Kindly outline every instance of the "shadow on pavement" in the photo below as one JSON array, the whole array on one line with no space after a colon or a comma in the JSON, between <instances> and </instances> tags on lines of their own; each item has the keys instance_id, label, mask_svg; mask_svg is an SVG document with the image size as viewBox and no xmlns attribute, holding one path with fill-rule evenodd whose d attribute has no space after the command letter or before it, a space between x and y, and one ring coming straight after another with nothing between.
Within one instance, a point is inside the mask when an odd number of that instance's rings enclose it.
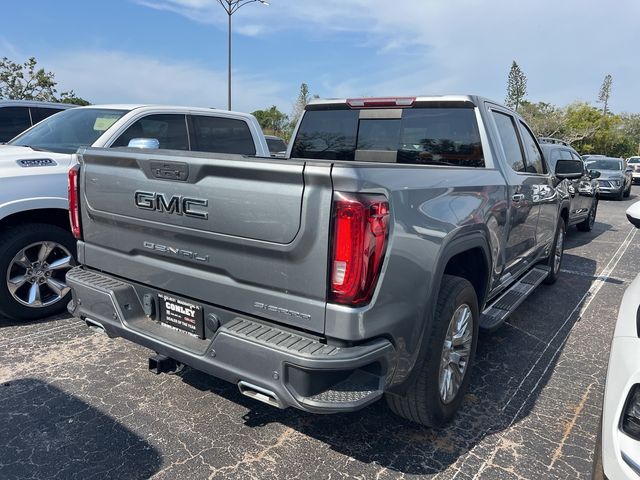
<instances>
[{"instance_id":1,"label":"shadow on pavement","mask_svg":"<svg viewBox=\"0 0 640 480\"><path fill-rule=\"evenodd\" d=\"M81 400L41 380L27 378L0 384L0 475L1 479L90 478L115 478L123 480L145 480L158 471L161 465L160 453L143 439L103 413Z\"/></svg>"},{"instance_id":2,"label":"shadow on pavement","mask_svg":"<svg viewBox=\"0 0 640 480\"><path fill-rule=\"evenodd\" d=\"M470 388L460 412L451 424L442 429L429 429L396 417L383 400L356 413L319 416L291 409L282 411L260 404L241 395L235 386L192 370L184 371L183 380L202 391L212 391L251 410L244 418L246 427L257 428L276 422L329 445L335 451L365 463L374 463L393 471L409 474L431 474L444 471L489 434L497 433L528 416L540 393L550 378L566 337L577 319L572 313L590 287L597 264L592 260L569 255L571 262L579 262L582 275L562 275L554 286L542 286L515 312L506 325L495 333L481 336Z\"/></svg>"}]
</instances>

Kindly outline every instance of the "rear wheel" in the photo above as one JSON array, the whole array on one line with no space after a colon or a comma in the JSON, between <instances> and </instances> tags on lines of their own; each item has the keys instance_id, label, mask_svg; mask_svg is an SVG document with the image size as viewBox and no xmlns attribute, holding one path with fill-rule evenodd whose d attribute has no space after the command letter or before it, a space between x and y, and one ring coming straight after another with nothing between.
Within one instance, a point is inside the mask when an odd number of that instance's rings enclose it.
<instances>
[{"instance_id":1,"label":"rear wheel","mask_svg":"<svg viewBox=\"0 0 640 480\"><path fill-rule=\"evenodd\" d=\"M427 344L423 345L421 356L415 366L416 371L405 395L387 394L387 401L392 411L398 415L407 419L426 426L441 426L452 419L462 402L470 380L470 374L476 349L479 327L479 311L476 293L470 282L460 277L444 275L439 294L431 334L426 339Z\"/></svg>"},{"instance_id":2,"label":"rear wheel","mask_svg":"<svg viewBox=\"0 0 640 480\"><path fill-rule=\"evenodd\" d=\"M71 297L65 278L66 272L75 265L76 242L69 232L55 225L41 224L27 224L9 229L0 236L0 315L17 320L30 320L46 317L63 311Z\"/></svg>"},{"instance_id":3,"label":"rear wheel","mask_svg":"<svg viewBox=\"0 0 640 480\"><path fill-rule=\"evenodd\" d=\"M591 231L594 225L597 212L598 204L598 199L594 198L592 205L587 218L583 221L577 225L577 229L584 232L588 232Z\"/></svg>"},{"instance_id":4,"label":"rear wheel","mask_svg":"<svg viewBox=\"0 0 640 480\"><path fill-rule=\"evenodd\" d=\"M559 275L564 252L564 243L566 231L565 222L563 218L560 218L557 225L555 238L547 264L551 270L543 283L550 285L555 283Z\"/></svg>"}]
</instances>

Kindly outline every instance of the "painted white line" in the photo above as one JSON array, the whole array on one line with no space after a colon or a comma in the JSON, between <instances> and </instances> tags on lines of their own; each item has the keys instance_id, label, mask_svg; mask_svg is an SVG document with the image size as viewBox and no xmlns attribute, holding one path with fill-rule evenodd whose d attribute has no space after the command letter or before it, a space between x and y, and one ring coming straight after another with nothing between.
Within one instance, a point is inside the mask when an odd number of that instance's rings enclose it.
<instances>
[{"instance_id":1,"label":"painted white line","mask_svg":"<svg viewBox=\"0 0 640 480\"><path fill-rule=\"evenodd\" d=\"M603 270L596 278L591 287L583 296L566 318L556 333L548 343L513 393L510 397L508 402L501 408L503 412L510 406L512 401L520 391L525 382L536 368L556 338L572 318L577 311L578 313L577 322L589 307L595 297L617 266L622 257L626 252L637 232L636 228L632 227L625 239ZM534 392L536 391L540 383L547 373L553 362L571 333L570 329L558 346L554 351L551 359L526 398L520 407L510 420L508 427L496 436L498 440L509 431ZM475 480L483 473L490 460L494 457L500 446L499 442L487 460L483 462L480 468L476 473L473 478Z\"/></svg>"},{"instance_id":2,"label":"painted white line","mask_svg":"<svg viewBox=\"0 0 640 480\"><path fill-rule=\"evenodd\" d=\"M576 312L578 312L578 321L588 308L595 297L614 271L620 260L626 252L637 232L636 228L632 227L622 243L611 258L600 274L595 277L589 290L583 295L558 329L552 339L548 342L536 361L519 384L510 397L507 403L503 406L502 411L505 411L519 392L527 379L536 368L556 338L567 324L573 317ZM507 428L500 433L495 435L498 441L508 430L513 424L528 401L530 397L536 390L542 380L553 362L551 360L545 370L539 378L520 408L511 419ZM495 456L499 448L500 444L499 441L488 457L482 464L472 479L476 480L483 473L487 465ZM570 335L571 329L566 334L563 340L553 353L552 360L556 357ZM451 480L455 480L466 463L464 458L459 468L451 478ZM480 437L476 445L484 438L493 426L492 424ZM473 449L467 453L467 458Z\"/></svg>"}]
</instances>

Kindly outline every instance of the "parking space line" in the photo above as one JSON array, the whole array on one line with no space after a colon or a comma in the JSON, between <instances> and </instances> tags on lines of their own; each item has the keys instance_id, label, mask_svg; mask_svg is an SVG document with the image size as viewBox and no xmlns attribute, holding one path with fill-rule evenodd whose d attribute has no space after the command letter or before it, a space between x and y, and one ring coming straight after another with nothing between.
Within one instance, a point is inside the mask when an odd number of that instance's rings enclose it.
<instances>
[{"instance_id":1,"label":"parking space line","mask_svg":"<svg viewBox=\"0 0 640 480\"><path fill-rule=\"evenodd\" d=\"M517 395L563 329L578 311L578 320L582 317L602 287L607 281L630 246L637 232L636 228L632 227L625 238L600 274L595 277L590 288L580 299L542 351L532 366L511 395L508 401L500 410L504 413ZM559 354L566 342L572 330L570 329L553 353L552 357L518 410L512 417L507 427L501 432L495 435L498 441L487 459L481 465L473 477L474 480L478 479L495 456L501 445L501 438L513 425L533 393L537 391L538 386L547 373L554 360ZM465 463L463 460L461 465L451 479L453 480L459 476ZM480 437L485 439L487 434L495 424L493 424Z\"/></svg>"}]
</instances>

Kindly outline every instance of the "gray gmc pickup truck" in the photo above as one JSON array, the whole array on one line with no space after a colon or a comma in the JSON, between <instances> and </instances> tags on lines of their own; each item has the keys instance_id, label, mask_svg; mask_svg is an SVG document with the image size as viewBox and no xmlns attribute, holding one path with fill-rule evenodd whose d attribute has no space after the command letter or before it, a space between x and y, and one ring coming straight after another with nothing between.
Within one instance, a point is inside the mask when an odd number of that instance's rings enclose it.
<instances>
[{"instance_id":1,"label":"gray gmc pickup truck","mask_svg":"<svg viewBox=\"0 0 640 480\"><path fill-rule=\"evenodd\" d=\"M79 164L69 174L71 219L78 238L78 266L66 275L74 296L68 310L90 326L113 337L123 337L155 351L148 366L157 373L187 365L238 385L243 394L279 408L291 406L318 414L360 409L385 395L394 413L425 425L442 425L454 415L469 384L479 329L495 330L541 282L554 283L560 269L569 206L556 189L560 178L576 178L584 173L581 162L558 160L555 173L549 172L535 136L516 113L476 95L435 97L320 100L308 104L284 159L169 151L121 151L93 148L78 151Z\"/></svg>"}]
</instances>

